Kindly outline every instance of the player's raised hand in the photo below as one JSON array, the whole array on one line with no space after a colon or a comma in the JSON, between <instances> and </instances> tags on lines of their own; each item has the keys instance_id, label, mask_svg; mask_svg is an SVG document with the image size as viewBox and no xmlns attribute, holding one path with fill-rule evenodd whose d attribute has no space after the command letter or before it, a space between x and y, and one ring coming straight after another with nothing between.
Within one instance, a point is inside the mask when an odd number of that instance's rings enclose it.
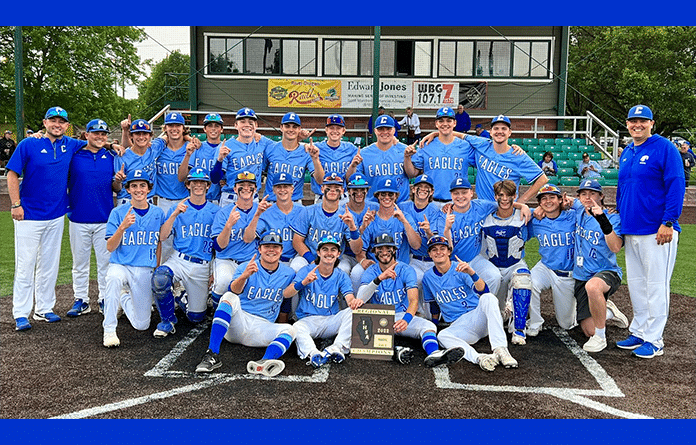
<instances>
[{"instance_id":1,"label":"player's raised hand","mask_svg":"<svg viewBox=\"0 0 696 445\"><path fill-rule=\"evenodd\" d=\"M258 271L258 265L255 260L256 260L257 254L255 253L248 263L242 275L245 279L249 277Z\"/></svg>"},{"instance_id":2,"label":"player's raised hand","mask_svg":"<svg viewBox=\"0 0 696 445\"><path fill-rule=\"evenodd\" d=\"M229 216L228 217L227 223L230 227L235 225L234 224L242 217L237 209L237 205L235 204L231 211Z\"/></svg>"},{"instance_id":3,"label":"player's raised hand","mask_svg":"<svg viewBox=\"0 0 696 445\"><path fill-rule=\"evenodd\" d=\"M446 213L445 224L445 230L450 229L453 225L455 221L455 216L453 212L451 206Z\"/></svg>"},{"instance_id":4,"label":"player's raised hand","mask_svg":"<svg viewBox=\"0 0 696 445\"><path fill-rule=\"evenodd\" d=\"M345 207L345 211L344 213L339 215L339 218L348 226L350 230L354 230L356 229L355 225L355 221L352 214L348 209L348 208L347 204Z\"/></svg>"},{"instance_id":5,"label":"player's raised hand","mask_svg":"<svg viewBox=\"0 0 696 445\"><path fill-rule=\"evenodd\" d=\"M135 223L136 219L135 215L133 211L133 206L131 205L121 224L121 226L125 229L129 228L129 227Z\"/></svg>"},{"instance_id":6,"label":"player's raised hand","mask_svg":"<svg viewBox=\"0 0 696 445\"><path fill-rule=\"evenodd\" d=\"M122 164L121 169L115 173L114 177L114 181L121 182L125 179L126 176L125 171L125 164Z\"/></svg>"},{"instance_id":7,"label":"player's raised hand","mask_svg":"<svg viewBox=\"0 0 696 445\"><path fill-rule=\"evenodd\" d=\"M401 210L397 204L394 204L394 209L393 216L398 220L404 224L408 223L407 222L407 221L402 210Z\"/></svg>"},{"instance_id":8,"label":"player's raised hand","mask_svg":"<svg viewBox=\"0 0 696 445\"><path fill-rule=\"evenodd\" d=\"M175 211L176 212L180 214L186 212L188 205L186 205L186 200L189 198L186 198L179 202Z\"/></svg>"},{"instance_id":9,"label":"player's raised hand","mask_svg":"<svg viewBox=\"0 0 696 445\"><path fill-rule=\"evenodd\" d=\"M427 215L424 214L424 221L418 222L419 228L426 232L430 230L430 223L427 218Z\"/></svg>"},{"instance_id":10,"label":"player's raised hand","mask_svg":"<svg viewBox=\"0 0 696 445\"><path fill-rule=\"evenodd\" d=\"M120 125L121 127L124 131L124 133L128 133L129 131L130 126L132 122L131 119L131 114L128 114L128 117L120 122Z\"/></svg>"},{"instance_id":11,"label":"player's raised hand","mask_svg":"<svg viewBox=\"0 0 696 445\"><path fill-rule=\"evenodd\" d=\"M383 281L387 279L391 279L395 280L397 276L395 269L397 263L395 262L379 275L379 279Z\"/></svg>"},{"instance_id":12,"label":"player's raised hand","mask_svg":"<svg viewBox=\"0 0 696 445\"><path fill-rule=\"evenodd\" d=\"M589 213L593 216L598 216L603 213L603 208L592 198L590 198L591 204L592 204L590 208L588 209Z\"/></svg>"},{"instance_id":13,"label":"player's raised hand","mask_svg":"<svg viewBox=\"0 0 696 445\"><path fill-rule=\"evenodd\" d=\"M306 139L312 135L316 130L316 128L315 128L311 130L312 131L306 129L302 129L299 134L299 140Z\"/></svg>"},{"instance_id":14,"label":"player's raised hand","mask_svg":"<svg viewBox=\"0 0 696 445\"><path fill-rule=\"evenodd\" d=\"M256 213L260 215L264 212L269 208L273 206L273 203L268 201L267 200L269 196L270 195L266 194L259 203L257 209Z\"/></svg>"},{"instance_id":15,"label":"player's raised hand","mask_svg":"<svg viewBox=\"0 0 696 445\"><path fill-rule=\"evenodd\" d=\"M463 261L460 259L455 254L455 259L456 259L458 263L455 269L458 272L466 273L470 275L474 273L473 269L471 267L467 262Z\"/></svg>"},{"instance_id":16,"label":"player's raised hand","mask_svg":"<svg viewBox=\"0 0 696 445\"><path fill-rule=\"evenodd\" d=\"M229 147L225 145L221 145L221 146L218 152L218 156L217 160L220 162L222 162L227 155L229 154L230 150L230 148Z\"/></svg>"},{"instance_id":17,"label":"player's raised hand","mask_svg":"<svg viewBox=\"0 0 696 445\"><path fill-rule=\"evenodd\" d=\"M409 158L413 156L417 152L417 148L416 146L417 142L415 142L411 145L408 145L405 150L404 152L404 156Z\"/></svg>"},{"instance_id":18,"label":"player's raised hand","mask_svg":"<svg viewBox=\"0 0 696 445\"><path fill-rule=\"evenodd\" d=\"M359 146L357 152L357 153L353 158L350 165L354 167L355 167L364 161L361 155L361 150Z\"/></svg>"},{"instance_id":19,"label":"player's raised hand","mask_svg":"<svg viewBox=\"0 0 696 445\"><path fill-rule=\"evenodd\" d=\"M511 146L513 150L513 154L515 155L519 155L526 154L526 153L519 145L515 144L511 145Z\"/></svg>"},{"instance_id":20,"label":"player's raised hand","mask_svg":"<svg viewBox=\"0 0 696 445\"><path fill-rule=\"evenodd\" d=\"M305 151L309 154L311 158L316 159L319 155L320 149L313 144L313 140L310 136L309 140L309 143L305 145Z\"/></svg>"},{"instance_id":21,"label":"player's raised hand","mask_svg":"<svg viewBox=\"0 0 696 445\"><path fill-rule=\"evenodd\" d=\"M316 271L319 266L320 265L318 265L314 267L302 281L303 286L306 286L311 283L317 280L317 276Z\"/></svg>"}]
</instances>

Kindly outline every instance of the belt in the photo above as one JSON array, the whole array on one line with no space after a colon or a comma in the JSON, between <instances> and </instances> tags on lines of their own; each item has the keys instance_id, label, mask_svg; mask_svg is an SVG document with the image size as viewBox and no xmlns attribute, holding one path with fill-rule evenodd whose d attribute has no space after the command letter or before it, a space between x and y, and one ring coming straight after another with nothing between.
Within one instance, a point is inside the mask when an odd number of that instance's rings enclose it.
<instances>
[{"instance_id":1,"label":"belt","mask_svg":"<svg viewBox=\"0 0 696 445\"><path fill-rule=\"evenodd\" d=\"M437 202L446 203L450 202L452 200L446 200L434 198L433 197L433 201Z\"/></svg>"},{"instance_id":2,"label":"belt","mask_svg":"<svg viewBox=\"0 0 696 445\"><path fill-rule=\"evenodd\" d=\"M281 255L280 261L285 262L289 262L294 258L292 257L282 257Z\"/></svg>"},{"instance_id":3,"label":"belt","mask_svg":"<svg viewBox=\"0 0 696 445\"><path fill-rule=\"evenodd\" d=\"M210 262L205 260L189 256L185 254L179 252L178 255L179 257L184 259L184 260L199 264L207 264Z\"/></svg>"},{"instance_id":4,"label":"belt","mask_svg":"<svg viewBox=\"0 0 696 445\"><path fill-rule=\"evenodd\" d=\"M412 255L412 258L418 260L428 262L432 262L432 259L428 256L426 256Z\"/></svg>"},{"instance_id":5,"label":"belt","mask_svg":"<svg viewBox=\"0 0 696 445\"><path fill-rule=\"evenodd\" d=\"M553 270L553 271L557 276L562 277L570 277L572 273L572 271L565 271Z\"/></svg>"}]
</instances>

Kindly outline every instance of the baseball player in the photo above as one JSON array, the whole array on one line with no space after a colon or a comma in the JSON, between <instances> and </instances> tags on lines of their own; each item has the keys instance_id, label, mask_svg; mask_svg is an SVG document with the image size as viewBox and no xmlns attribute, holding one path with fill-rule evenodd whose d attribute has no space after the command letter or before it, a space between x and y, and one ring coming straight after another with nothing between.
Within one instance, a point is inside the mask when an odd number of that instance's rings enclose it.
<instances>
[{"instance_id":1,"label":"baseball player","mask_svg":"<svg viewBox=\"0 0 696 445\"><path fill-rule=\"evenodd\" d=\"M341 241L328 235L319 240L316 264L310 264L298 271L294 281L294 288L299 292L299 302L295 313L298 319L293 326L296 330L296 343L298 355L302 359L308 359L316 369L330 362L342 363L350 350L352 322L352 310L348 307L341 309L341 301L348 302L354 299L353 289L348 275L337 268L341 251ZM335 336L333 343L321 351L318 350L313 338L329 338Z\"/></svg>"},{"instance_id":2,"label":"baseball player","mask_svg":"<svg viewBox=\"0 0 696 445\"><path fill-rule=\"evenodd\" d=\"M121 183L114 180L114 154L105 148L109 131L108 125L102 119L93 119L86 126L87 145L73 156L69 171L68 190L69 206L68 211L70 243L73 260L72 275L75 301L66 316L75 317L91 312L89 294L90 257L93 246L97 265L98 301L99 310L103 313L103 304L110 254L106 247L106 225L111 211L114 207L113 193L120 191Z\"/></svg>"},{"instance_id":3,"label":"baseball player","mask_svg":"<svg viewBox=\"0 0 696 445\"><path fill-rule=\"evenodd\" d=\"M395 334L413 338L419 338L427 355L424 362L426 366L431 367L441 364L453 363L461 360L465 352L463 348L458 346L440 351L436 333L437 329L434 323L427 319L416 316L418 308L418 292L415 272L412 267L396 259L397 246L393 238L387 233L382 233L375 240L372 247L377 262L369 267L362 276L361 286L356 301L349 301L351 308L355 309L368 301L378 304L395 305L395 319L394 330ZM412 354L405 354L395 351L396 360L404 364L409 362Z\"/></svg>"},{"instance_id":4,"label":"baseball player","mask_svg":"<svg viewBox=\"0 0 696 445\"><path fill-rule=\"evenodd\" d=\"M206 135L206 140L202 142L200 148L191 151L188 146L182 162L179 167L177 174L179 181L184 182L192 169L201 168L208 174L213 170L220 149L221 139L223 128L223 119L218 113L212 113L206 115L203 121L203 128ZM219 183L215 184L211 183L207 191L206 199L211 202L218 204L220 199L221 191Z\"/></svg>"},{"instance_id":5,"label":"baseball player","mask_svg":"<svg viewBox=\"0 0 696 445\"><path fill-rule=\"evenodd\" d=\"M250 260L257 251L257 241L253 240L248 243L244 241L244 231L253 217L259 204L253 201L256 193L256 174L249 172L242 172L237 174L234 191L237 198L235 204L229 204L219 210L215 217L212 228L213 247L215 251L213 289L211 293L213 307L217 307L221 296L226 290L239 264Z\"/></svg>"},{"instance_id":6,"label":"baseball player","mask_svg":"<svg viewBox=\"0 0 696 445\"><path fill-rule=\"evenodd\" d=\"M11 215L14 223L15 249L15 271L13 289L13 317L16 323L16 330L26 330L31 328L28 317L34 307L33 319L56 323L62 319L53 310L56 300L55 287L59 266L61 241L64 227L64 217L68 204L67 190L68 184L68 171L73 154L86 145L86 141L79 141L63 135L69 126L67 111L59 107L53 107L47 110L43 122L46 132L46 137L39 139L33 137L22 140L13 153L6 167L8 192L11 202ZM19 175L24 176L20 185Z\"/></svg>"},{"instance_id":7,"label":"baseball player","mask_svg":"<svg viewBox=\"0 0 696 445\"><path fill-rule=\"evenodd\" d=\"M622 271L616 260L616 254L624 244L621 234L621 220L619 214L614 213L610 214L604 209L602 187L596 180L588 179L582 181L577 191L579 199L572 203L576 212L575 255L576 256L573 274L575 281L574 292L577 302L577 318L584 333L589 339L583 346L584 351L599 352L606 348L606 321L614 319L619 327L628 328L628 320L608 298L617 290L621 283Z\"/></svg>"},{"instance_id":8,"label":"baseball player","mask_svg":"<svg viewBox=\"0 0 696 445\"><path fill-rule=\"evenodd\" d=\"M160 232L160 241L172 236L174 253L166 262L155 269L152 278L152 290L161 320L153 334L157 338L163 338L175 332L175 325L177 321L175 314L175 298L172 291L174 281L180 281L187 292L185 299L177 299L177 304L190 322L197 323L203 321L206 317L209 280L211 274L210 265L212 261L213 243L211 237L213 222L219 210L219 206L206 200L206 195L211 181L204 168L198 167L190 171L184 184L189 191L189 198L180 202L177 206L170 209Z\"/></svg>"},{"instance_id":9,"label":"baseball player","mask_svg":"<svg viewBox=\"0 0 696 445\"><path fill-rule=\"evenodd\" d=\"M293 285L295 273L291 268L279 263L282 250L282 241L279 235L275 233L264 234L259 243L258 252L247 262L242 263L235 272L228 290L222 297L213 317L208 348L195 371L208 373L222 366L219 356L222 339L250 347L267 347L261 360L247 362L247 371L252 374L259 374L270 377L277 375L284 369L285 365L279 358L285 353L295 337L296 329L290 324L276 323L282 300L298 293Z\"/></svg>"},{"instance_id":10,"label":"baseball player","mask_svg":"<svg viewBox=\"0 0 696 445\"><path fill-rule=\"evenodd\" d=\"M652 111L646 105L636 105L629 110L626 125L633 140L623 151L621 155L616 201L622 220L622 230L626 246L626 263L627 281L634 315L629 329L630 337L616 343L619 348L633 350L633 355L642 358L650 358L664 354L664 344L663 335L669 312L670 294L670 282L677 254L677 247L681 230L678 220L681 215L685 191L685 178L680 155L664 137L650 134L654 124Z\"/></svg>"},{"instance_id":11,"label":"baseball player","mask_svg":"<svg viewBox=\"0 0 696 445\"><path fill-rule=\"evenodd\" d=\"M349 177L346 173L354 157L356 156L358 149L353 143L341 140L346 133L344 117L338 114L332 114L327 119L325 128L327 139L315 144L319 151L319 160L325 172L335 172L344 178ZM315 202L318 202L322 195L320 185L312 175L311 182L311 189L315 196ZM345 204L348 200L347 196L343 196L340 202L341 205Z\"/></svg>"},{"instance_id":12,"label":"baseball player","mask_svg":"<svg viewBox=\"0 0 696 445\"><path fill-rule=\"evenodd\" d=\"M557 322L562 329L568 330L576 326L576 301L574 297L574 280L572 276L575 261L574 248L574 236L576 228L576 212L571 209L563 210L563 197L559 188L552 184L545 184L537 194L537 200L545 215L540 219L535 217L530 220L528 227L530 237L536 237L539 244L538 250L540 259L531 270L532 292L529 312L530 316L527 325L526 336L536 336L541 331L544 320L541 314L541 306L540 297L542 290L552 289L554 309Z\"/></svg>"},{"instance_id":13,"label":"baseball player","mask_svg":"<svg viewBox=\"0 0 696 445\"><path fill-rule=\"evenodd\" d=\"M309 171L316 181L320 182L324 177L324 170L319 157L320 151L313 143L311 138L306 146L300 145L301 123L300 117L294 111L285 114L281 120L282 140L266 147L263 156L263 170L267 175L265 191L271 201L275 201L272 179L274 174L284 172L291 175L294 182L293 201L302 204L305 171Z\"/></svg>"},{"instance_id":14,"label":"baseball player","mask_svg":"<svg viewBox=\"0 0 696 445\"><path fill-rule=\"evenodd\" d=\"M153 301L151 282L152 273L160 258L160 230L165 218L164 212L159 208L148 203L147 196L153 185L148 174L141 170L133 170L128 175L124 183L131 197L131 204L120 206L111 211L106 227L107 248L111 254L109 267L107 272L104 304L103 337L103 345L108 348L120 346L120 341L116 333L119 306L123 310L135 330L145 330L149 328Z\"/></svg>"},{"instance_id":15,"label":"baseball player","mask_svg":"<svg viewBox=\"0 0 696 445\"><path fill-rule=\"evenodd\" d=\"M441 311L443 320L451 325L440 331L437 336L439 343L445 348L461 347L465 350L464 358L471 363L478 364L483 370L494 371L496 365L501 364L506 368L516 368L519 364L509 353L501 315L495 295L489 292L488 286L478 275L471 265L456 258L456 262L451 262L452 249L447 238L438 235L428 240L428 252L436 266L425 273L423 280L423 288L426 302L430 303L434 323L438 319ZM488 335L492 354L480 354L471 346Z\"/></svg>"}]
</instances>

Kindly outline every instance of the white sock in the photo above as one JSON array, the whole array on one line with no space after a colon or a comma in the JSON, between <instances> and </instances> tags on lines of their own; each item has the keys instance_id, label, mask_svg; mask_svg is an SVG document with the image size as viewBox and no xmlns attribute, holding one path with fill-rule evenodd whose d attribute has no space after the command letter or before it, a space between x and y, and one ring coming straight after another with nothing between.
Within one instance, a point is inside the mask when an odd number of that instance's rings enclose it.
<instances>
[{"instance_id":1,"label":"white sock","mask_svg":"<svg viewBox=\"0 0 696 445\"><path fill-rule=\"evenodd\" d=\"M605 338L606 336L605 332L606 328L598 329L600 328L595 328L595 335L596 335L601 338Z\"/></svg>"}]
</instances>

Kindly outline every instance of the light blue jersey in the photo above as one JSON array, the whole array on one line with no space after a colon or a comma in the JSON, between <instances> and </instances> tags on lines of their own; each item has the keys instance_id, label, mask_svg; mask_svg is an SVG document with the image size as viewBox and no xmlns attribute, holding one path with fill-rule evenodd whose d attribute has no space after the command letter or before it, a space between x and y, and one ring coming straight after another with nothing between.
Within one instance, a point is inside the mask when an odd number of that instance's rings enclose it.
<instances>
[{"instance_id":1,"label":"light blue jersey","mask_svg":"<svg viewBox=\"0 0 696 445\"><path fill-rule=\"evenodd\" d=\"M141 170L148 175L150 181L156 184L156 163L157 159L166 147L164 140L160 138L154 138L151 144L142 156L137 154L130 148L126 149L123 156L114 158L114 172L120 171L121 167L125 165L124 171L127 176L129 172L136 170ZM126 187L122 187L117 196L118 200L131 198L130 194L127 192ZM153 189L148 194L148 198L155 196L155 188L153 185Z\"/></svg>"},{"instance_id":2,"label":"light blue jersey","mask_svg":"<svg viewBox=\"0 0 696 445\"><path fill-rule=\"evenodd\" d=\"M574 251L576 224L576 212L573 210L566 210L561 212L557 218L553 219L546 217L540 220L532 218L529 225L529 233L530 237L536 237L539 243L538 251L541 258L542 263L552 270L563 271L572 271L575 261Z\"/></svg>"},{"instance_id":3,"label":"light blue jersey","mask_svg":"<svg viewBox=\"0 0 696 445\"><path fill-rule=\"evenodd\" d=\"M184 183L178 179L178 170L185 156L188 143L184 143L182 147L175 151L168 148L164 149L156 161L156 173L155 194L160 197L171 200L181 200L189 196L189 192Z\"/></svg>"},{"instance_id":4,"label":"light blue jersey","mask_svg":"<svg viewBox=\"0 0 696 445\"><path fill-rule=\"evenodd\" d=\"M274 232L280 234L283 244L283 252L281 257L281 261L290 261L297 253L292 245L292 241L294 233L290 226L291 222L296 221L304 210L304 207L298 204L294 204L292 209L289 214L285 215L275 204L262 213L258 220L255 233L257 238L261 239L261 236L267 232Z\"/></svg>"},{"instance_id":5,"label":"light blue jersey","mask_svg":"<svg viewBox=\"0 0 696 445\"><path fill-rule=\"evenodd\" d=\"M247 145L234 138L225 141L224 145L231 150L222 162L222 169L225 173L224 177L227 183L222 187L222 193L234 193L234 186L237 174L247 171L255 174L257 179L257 190L261 190L262 171L264 151L266 147L275 143L266 137L261 137L258 143L254 140Z\"/></svg>"},{"instance_id":6,"label":"light blue jersey","mask_svg":"<svg viewBox=\"0 0 696 445\"><path fill-rule=\"evenodd\" d=\"M217 160L220 144L213 145L206 141L201 144L201 147L193 152L189 159L189 165L190 169L201 168L209 175L210 175ZM206 199L209 201L216 201L220 199L221 189L220 184L211 184L206 195Z\"/></svg>"},{"instance_id":7,"label":"light blue jersey","mask_svg":"<svg viewBox=\"0 0 696 445\"><path fill-rule=\"evenodd\" d=\"M212 233L212 227L214 219L220 208L215 204L207 202L200 208L194 205L187 199L186 204L188 207L186 211L177 215L172 226L173 246L176 251L200 259L207 261L211 261L213 248ZM166 215L167 220L174 212L177 206L173 206Z\"/></svg>"},{"instance_id":8,"label":"light blue jersey","mask_svg":"<svg viewBox=\"0 0 696 445\"><path fill-rule=\"evenodd\" d=\"M573 207L576 212L575 250L576 260L572 278L583 281L587 281L598 272L605 271L614 271L622 278L622 268L617 264L616 254L610 250L598 221L592 216L587 214L584 208L577 199ZM621 224L619 214L609 214L604 210L617 235L621 236Z\"/></svg>"},{"instance_id":9,"label":"light blue jersey","mask_svg":"<svg viewBox=\"0 0 696 445\"><path fill-rule=\"evenodd\" d=\"M419 228L418 223L422 222L427 218L430 224L430 228L433 234L439 234L438 227L444 227L444 221L445 215L438 207L431 203L422 209L416 209L415 205L413 201L407 201L399 205L403 213L410 216L415 223L414 230L420 235L422 242L420 249L411 249L411 254L419 259L424 258L429 261L429 256L427 252L427 244L428 238L425 231Z\"/></svg>"},{"instance_id":10,"label":"light blue jersey","mask_svg":"<svg viewBox=\"0 0 696 445\"><path fill-rule=\"evenodd\" d=\"M329 277L325 277L320 274L318 268L315 272L317 279L299 291L299 302L295 313L298 319L315 315L323 316L334 315L340 311L339 302L348 295L353 296L353 289L349 276L343 271L335 267L333 272ZM316 263L311 263L298 271L296 276L294 282L300 282L316 267Z\"/></svg>"},{"instance_id":11,"label":"light blue jersey","mask_svg":"<svg viewBox=\"0 0 696 445\"><path fill-rule=\"evenodd\" d=\"M457 262L453 261L449 270L443 275L434 267L425 272L422 281L424 300L426 302L436 301L440 308L443 319L449 323L456 321L459 317L475 309L479 303L479 296L474 289L474 282L469 274L456 271Z\"/></svg>"},{"instance_id":12,"label":"light blue jersey","mask_svg":"<svg viewBox=\"0 0 696 445\"><path fill-rule=\"evenodd\" d=\"M484 221L481 228L486 255L487 259L498 268L507 268L518 262L525 257L524 244L529 238L527 226L523 218L519 209L515 209L510 217L502 218L495 213L488 215Z\"/></svg>"},{"instance_id":13,"label":"light blue jersey","mask_svg":"<svg viewBox=\"0 0 696 445\"><path fill-rule=\"evenodd\" d=\"M305 171L309 171L313 175L314 169L313 161L301 143L295 150L289 151L282 145L282 140L272 145L267 146L264 152L263 169L267 176L264 195L269 195L268 201L276 201L271 178L278 173L287 173L293 178L293 191L292 200L295 201L302 199L304 194L303 190Z\"/></svg>"},{"instance_id":14,"label":"light blue jersey","mask_svg":"<svg viewBox=\"0 0 696 445\"><path fill-rule=\"evenodd\" d=\"M341 243L342 252L350 239L350 231L347 226L339 217L338 211L329 215L323 210L321 202L304 208L298 215L296 219L290 223L291 230L296 233L304 237L304 241L310 252L316 256L317 252L318 242L327 235L331 235Z\"/></svg>"},{"instance_id":15,"label":"light blue jersey","mask_svg":"<svg viewBox=\"0 0 696 445\"><path fill-rule=\"evenodd\" d=\"M376 211L379 210L379 204L367 201L366 200L363 210L359 213L354 212L349 206L348 210L352 215L356 225L358 228L362 225L364 217L368 210L372 210ZM351 257L355 257L355 254L347 242L343 254ZM345 211L347 204L340 205L338 212L340 214L345 213Z\"/></svg>"},{"instance_id":16,"label":"light blue jersey","mask_svg":"<svg viewBox=\"0 0 696 445\"><path fill-rule=\"evenodd\" d=\"M150 204L146 213L142 217L135 208L131 211L135 216L135 222L124 231L120 245L111 253L110 262L126 266L145 267L157 267L156 253L159 240L160 229L165 220L165 215L162 209ZM112 209L107 224L105 236L107 240L113 236L131 208L131 205L123 205Z\"/></svg>"},{"instance_id":17,"label":"light blue jersey","mask_svg":"<svg viewBox=\"0 0 696 445\"><path fill-rule=\"evenodd\" d=\"M449 187L452 181L458 177L468 178L468 165L474 165L475 161L473 156L474 151L470 143L459 138L455 138L450 144L445 145L436 137L431 143L420 149L411 157L411 161L416 168L420 170L432 180L434 185L434 199L445 201L450 201Z\"/></svg>"},{"instance_id":18,"label":"light blue jersey","mask_svg":"<svg viewBox=\"0 0 696 445\"><path fill-rule=\"evenodd\" d=\"M278 317L283 299L283 292L286 287L291 284L295 276L295 272L288 266L280 264L275 271L270 272L263 268L258 260L255 260L259 270L247 279L242 292L239 295L241 309L250 314L259 316L273 323ZM232 281L236 280L244 271L248 265L248 261L239 265L234 274Z\"/></svg>"},{"instance_id":19,"label":"light blue jersey","mask_svg":"<svg viewBox=\"0 0 696 445\"><path fill-rule=\"evenodd\" d=\"M231 229L229 241L228 245L221 251L216 252L216 258L225 259L231 259L237 262L249 261L258 250L258 240L256 239L249 243L244 242L243 235L246 228L253 217L259 204L255 202L250 209L246 210L236 209L240 214L240 218ZM215 216L212 228L212 237L217 238L223 229L235 204L228 204L220 209Z\"/></svg>"},{"instance_id":20,"label":"light blue jersey","mask_svg":"<svg viewBox=\"0 0 696 445\"><path fill-rule=\"evenodd\" d=\"M497 210L497 202L475 199L470 202L471 204L469 210L463 213L452 211L455 216L455 221L452 227L452 242L454 246L452 256L452 260L456 256L463 261L469 262L480 253L482 240L481 229L484 220L489 215ZM446 214L438 228L438 233L445 235L444 229Z\"/></svg>"},{"instance_id":21,"label":"light blue jersey","mask_svg":"<svg viewBox=\"0 0 696 445\"><path fill-rule=\"evenodd\" d=\"M361 150L361 155L364 161L356 167L356 173L360 173L373 188L376 185L378 180L385 177L393 179L399 192L397 203L403 202L409 199L409 193L410 189L408 176L405 174L403 164L406 145L402 143L398 143L387 150L383 151L373 144ZM367 199L372 202L378 202L372 193L368 192Z\"/></svg>"},{"instance_id":22,"label":"light blue jersey","mask_svg":"<svg viewBox=\"0 0 696 445\"><path fill-rule=\"evenodd\" d=\"M320 150L319 158L320 162L323 167L325 173L332 172L336 172L340 177L346 178L346 172L352 160L356 155L358 150L356 146L349 142L341 141L338 147L333 147L329 146L327 141L322 141L314 145ZM311 181L311 190L317 195L322 195L321 187L312 176Z\"/></svg>"},{"instance_id":23,"label":"light blue jersey","mask_svg":"<svg viewBox=\"0 0 696 445\"><path fill-rule=\"evenodd\" d=\"M395 268L397 279L388 279L381 281L368 303L394 305L397 313L407 311L409 304L407 292L410 289L417 289L417 282L415 270L408 264L398 261ZM367 268L361 278L361 285L367 285L382 273L378 263L376 263Z\"/></svg>"},{"instance_id":24,"label":"light blue jersey","mask_svg":"<svg viewBox=\"0 0 696 445\"><path fill-rule=\"evenodd\" d=\"M367 226L362 235L363 249L367 254L368 258L376 260L372 250L372 246L376 238L384 233L390 234L397 246L396 259L407 264L411 261L410 257L411 247L408 241L405 228L402 222L394 217L384 220L377 214L372 222ZM416 230L417 226L413 220L408 214L403 214L410 226Z\"/></svg>"}]
</instances>

